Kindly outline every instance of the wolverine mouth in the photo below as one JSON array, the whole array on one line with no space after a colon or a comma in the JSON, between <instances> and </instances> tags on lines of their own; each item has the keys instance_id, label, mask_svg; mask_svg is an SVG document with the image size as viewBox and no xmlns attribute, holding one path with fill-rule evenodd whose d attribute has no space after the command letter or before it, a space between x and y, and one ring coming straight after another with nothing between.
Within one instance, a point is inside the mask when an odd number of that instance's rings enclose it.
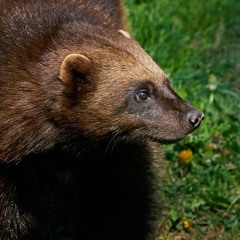
<instances>
[{"instance_id":1,"label":"wolverine mouth","mask_svg":"<svg viewBox=\"0 0 240 240\"><path fill-rule=\"evenodd\" d=\"M150 137L149 139L154 142L156 142L162 144L172 144L177 142L185 138L186 136L182 137L176 138L167 138L169 139L162 138Z\"/></svg>"}]
</instances>

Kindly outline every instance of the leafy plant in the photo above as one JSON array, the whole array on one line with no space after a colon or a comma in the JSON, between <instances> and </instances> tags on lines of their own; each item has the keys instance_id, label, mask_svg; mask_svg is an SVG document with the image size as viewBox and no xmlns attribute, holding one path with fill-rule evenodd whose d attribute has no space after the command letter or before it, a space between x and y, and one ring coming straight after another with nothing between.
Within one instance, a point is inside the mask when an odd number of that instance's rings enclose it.
<instances>
[{"instance_id":1,"label":"leafy plant","mask_svg":"<svg viewBox=\"0 0 240 240\"><path fill-rule=\"evenodd\" d=\"M168 220L163 228L164 232L158 239L174 239L184 233L183 239L240 239L240 150L240 80L239 76L240 68L240 27L240 4L235 0L189 1L181 0L177 1L157 0L148 1L144 0L125 0L129 10L130 25L134 36L155 60L171 77L175 87L182 97L188 100L204 112L205 119L199 130L183 141L166 147L167 157L166 186L165 190L169 205ZM189 150L192 154L188 161L178 160L183 151L188 151L181 155L189 158Z\"/></svg>"}]
</instances>

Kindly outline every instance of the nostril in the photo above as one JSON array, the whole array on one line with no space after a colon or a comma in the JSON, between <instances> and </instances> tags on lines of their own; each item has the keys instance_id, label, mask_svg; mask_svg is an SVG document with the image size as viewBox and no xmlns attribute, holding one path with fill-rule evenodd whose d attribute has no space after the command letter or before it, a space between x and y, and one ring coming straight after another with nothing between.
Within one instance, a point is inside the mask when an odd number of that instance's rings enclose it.
<instances>
[{"instance_id":1,"label":"nostril","mask_svg":"<svg viewBox=\"0 0 240 240\"><path fill-rule=\"evenodd\" d=\"M198 127L203 119L204 119L204 116L201 112L197 110L193 110L188 113L188 118L190 122L194 127Z\"/></svg>"},{"instance_id":2,"label":"nostril","mask_svg":"<svg viewBox=\"0 0 240 240\"><path fill-rule=\"evenodd\" d=\"M198 119L197 115L192 115L194 116L191 116L190 120L189 118L190 123L194 126L198 121Z\"/></svg>"}]
</instances>

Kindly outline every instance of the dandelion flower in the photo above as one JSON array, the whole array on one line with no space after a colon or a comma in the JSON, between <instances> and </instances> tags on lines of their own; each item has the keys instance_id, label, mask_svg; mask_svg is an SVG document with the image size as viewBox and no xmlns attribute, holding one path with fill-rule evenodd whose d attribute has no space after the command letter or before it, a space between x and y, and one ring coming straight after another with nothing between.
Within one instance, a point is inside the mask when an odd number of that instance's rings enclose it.
<instances>
[{"instance_id":1,"label":"dandelion flower","mask_svg":"<svg viewBox=\"0 0 240 240\"><path fill-rule=\"evenodd\" d=\"M188 164L192 161L193 157L193 154L191 149L186 149L188 150L183 150L179 153L178 158L180 163L184 164Z\"/></svg>"},{"instance_id":2,"label":"dandelion flower","mask_svg":"<svg viewBox=\"0 0 240 240\"><path fill-rule=\"evenodd\" d=\"M189 229L191 226L191 222L187 220L183 220L182 223L183 228L185 229Z\"/></svg>"}]
</instances>

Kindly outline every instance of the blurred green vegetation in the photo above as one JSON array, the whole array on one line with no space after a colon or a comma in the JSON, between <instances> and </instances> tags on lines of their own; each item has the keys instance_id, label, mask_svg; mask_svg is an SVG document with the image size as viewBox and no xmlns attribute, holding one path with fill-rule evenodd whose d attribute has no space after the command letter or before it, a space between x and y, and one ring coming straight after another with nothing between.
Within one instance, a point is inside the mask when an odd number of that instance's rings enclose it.
<instances>
[{"instance_id":1,"label":"blurred green vegetation","mask_svg":"<svg viewBox=\"0 0 240 240\"><path fill-rule=\"evenodd\" d=\"M205 119L199 130L192 134L186 139L177 144L166 146L167 164L165 172L166 178L166 185L165 190L169 207L169 214L159 239L176 239L180 236L184 239L240 239L240 92L240 3L236 0L200 0L188 1L180 0L176 1L160 0L126 0L132 34L144 48L170 77L174 87L181 96L203 111L205 115ZM187 163L181 160L179 155L184 149L192 153L191 161Z\"/></svg>"}]
</instances>

